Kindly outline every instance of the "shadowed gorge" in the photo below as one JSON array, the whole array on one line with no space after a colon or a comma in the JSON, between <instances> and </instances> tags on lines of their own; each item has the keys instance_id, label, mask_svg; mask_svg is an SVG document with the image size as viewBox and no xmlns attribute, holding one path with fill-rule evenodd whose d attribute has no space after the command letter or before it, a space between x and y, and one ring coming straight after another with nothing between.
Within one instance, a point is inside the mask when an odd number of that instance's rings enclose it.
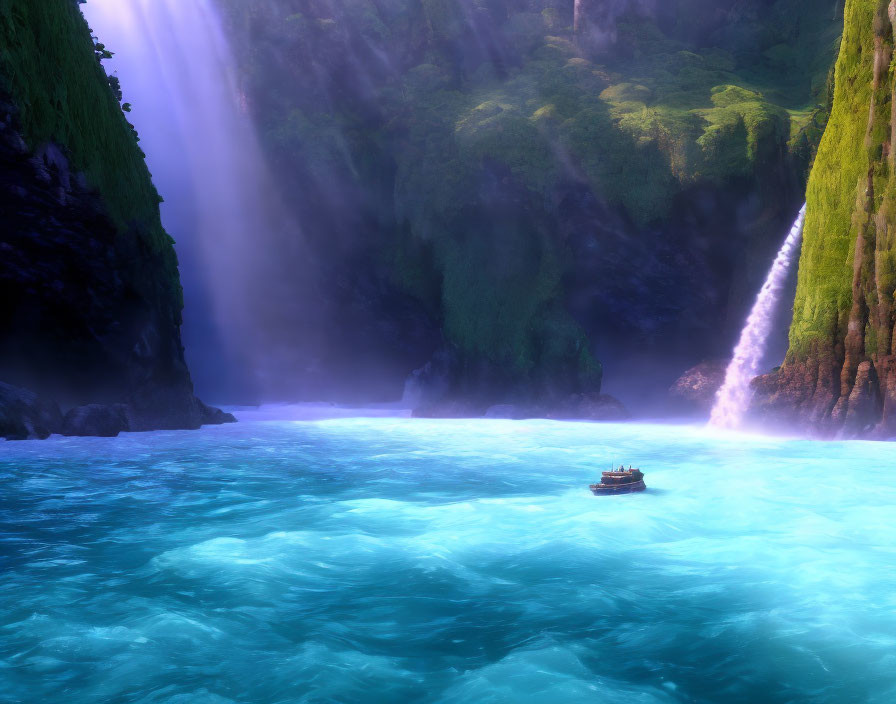
<instances>
[{"instance_id":1,"label":"shadowed gorge","mask_svg":"<svg viewBox=\"0 0 896 704\"><path fill-rule=\"evenodd\" d=\"M479 413L493 403L562 406L573 396L607 390L643 410L689 365L727 355L768 265L803 198L804 180L825 124L840 23L839 12L796 0L736 3L580 3L580 26L574 31L573 2L305 2L298 0L222 2L245 93L267 156L314 256L322 299L330 312L316 381L295 379L296 393L313 396L315 383L338 398L363 392L384 399L396 398L409 371L427 363L413 378L428 413ZM299 325L281 334L300 336Z\"/></svg>"}]
</instances>

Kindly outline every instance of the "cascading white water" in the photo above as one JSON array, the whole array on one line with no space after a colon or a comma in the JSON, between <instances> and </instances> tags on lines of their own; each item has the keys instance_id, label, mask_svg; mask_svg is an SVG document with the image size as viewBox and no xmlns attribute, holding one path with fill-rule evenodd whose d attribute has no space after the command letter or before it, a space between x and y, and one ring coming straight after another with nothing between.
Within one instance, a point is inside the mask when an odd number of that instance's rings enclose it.
<instances>
[{"instance_id":1,"label":"cascading white water","mask_svg":"<svg viewBox=\"0 0 896 704\"><path fill-rule=\"evenodd\" d=\"M779 294L787 278L788 272L802 234L806 208L804 204L770 270L742 331L732 359L727 369L723 385L717 394L710 420L711 425L724 428L735 428L740 425L750 402L750 382L757 376L773 321Z\"/></svg>"},{"instance_id":2,"label":"cascading white water","mask_svg":"<svg viewBox=\"0 0 896 704\"><path fill-rule=\"evenodd\" d=\"M165 200L162 207L163 222L178 244L187 299L186 328L190 322L190 305L206 299L222 339L250 376L259 373L266 344L259 337L258 309L273 298L267 245L285 219L238 87L234 57L212 0L89 0L82 10L94 32L116 55L104 65L120 77L125 100L134 106L129 118L136 126L156 185ZM203 331L193 334L192 344L201 346ZM190 330L184 330L190 352ZM195 323L211 329L205 320Z\"/></svg>"}]
</instances>

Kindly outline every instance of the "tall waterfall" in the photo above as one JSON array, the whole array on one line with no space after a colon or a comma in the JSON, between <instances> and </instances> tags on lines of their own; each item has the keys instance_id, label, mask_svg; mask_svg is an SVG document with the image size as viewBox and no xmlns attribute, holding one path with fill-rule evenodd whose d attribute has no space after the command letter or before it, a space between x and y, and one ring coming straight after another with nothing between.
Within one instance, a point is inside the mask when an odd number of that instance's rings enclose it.
<instances>
[{"instance_id":1,"label":"tall waterfall","mask_svg":"<svg viewBox=\"0 0 896 704\"><path fill-rule=\"evenodd\" d=\"M237 83L234 58L212 0L88 0L83 12L95 34L116 55L104 66L120 78L125 100L133 105L129 118L137 128L156 185L165 200L162 207L163 224L176 241L187 302L184 335L195 376L223 350L207 349L207 359L196 360L194 348L212 345L207 338L213 329L248 376L259 375L266 346L260 336L258 311L278 298L271 282L268 241L285 222Z\"/></svg>"},{"instance_id":2,"label":"tall waterfall","mask_svg":"<svg viewBox=\"0 0 896 704\"><path fill-rule=\"evenodd\" d=\"M718 393L711 415L710 424L717 427L734 428L739 426L750 402L750 382L758 373L773 320L779 294L786 281L788 272L802 234L806 208L804 204L770 270L742 331L732 359L727 369L724 383Z\"/></svg>"}]
</instances>

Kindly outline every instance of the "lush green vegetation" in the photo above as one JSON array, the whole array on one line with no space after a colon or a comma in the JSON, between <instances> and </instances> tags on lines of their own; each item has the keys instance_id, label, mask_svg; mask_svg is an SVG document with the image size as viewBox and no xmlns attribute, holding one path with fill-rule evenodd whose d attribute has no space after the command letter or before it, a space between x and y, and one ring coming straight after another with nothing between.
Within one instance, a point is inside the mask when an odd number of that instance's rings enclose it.
<instances>
[{"instance_id":1,"label":"lush green vegetation","mask_svg":"<svg viewBox=\"0 0 896 704\"><path fill-rule=\"evenodd\" d=\"M716 25L706 22L717 6L700 0L675 0L653 18L628 12L617 19L614 46L603 52L572 33L572 3L481 0L466 4L446 0L358 2L336 9L294 0L244 3L232 1L234 26L251 28L240 43L247 82L253 91L263 139L281 175L298 192L351 192L379 192L382 198L369 218L380 222L378 233L357 236L387 264L387 278L438 315L446 339L470 360L485 359L521 378L535 379L548 368L577 368L580 379L600 378L587 336L564 309L565 281L571 254L555 232L563 214L557 207L575 184L584 184L594 197L642 228L660 228L684 193L701 187L755 193L772 213L780 205L782 172L798 183L805 178L826 121L830 102L831 68L841 28L837 17L806 0L740 4ZM339 228L312 209L303 214L306 223L322 219L328 232Z\"/></svg>"},{"instance_id":2,"label":"lush green vegetation","mask_svg":"<svg viewBox=\"0 0 896 704\"><path fill-rule=\"evenodd\" d=\"M893 297L896 292L896 242L893 237L896 208L896 189L891 152L891 110L895 68L890 60L893 48L893 36L884 0L848 0L842 46L836 67L836 88L832 111L808 185L808 211L791 334L791 360L800 361L812 355L829 353L834 346L842 344L851 324L865 340L865 352L870 358L890 354ZM885 61L878 90L873 88L875 54ZM849 317L855 301L860 302L855 322Z\"/></svg>"},{"instance_id":3,"label":"lush green vegetation","mask_svg":"<svg viewBox=\"0 0 896 704\"><path fill-rule=\"evenodd\" d=\"M159 248L168 246L169 241L162 230L158 212L159 199L143 161L144 156L135 143L136 136L124 116L118 100L99 62L105 47L96 48L77 5L70 0L50 0L39 2L24 0L4 0L0 5L0 67L5 88L19 106L26 139L33 148L52 140L67 149L74 168L85 173L90 181L103 195L113 217L122 224L139 223L147 240Z\"/></svg>"},{"instance_id":4,"label":"lush green vegetation","mask_svg":"<svg viewBox=\"0 0 896 704\"><path fill-rule=\"evenodd\" d=\"M599 366L589 353L594 342L567 312L568 278L575 256L562 236L566 206L587 194L643 233L661 231L688 193L711 190L756 199L755 249L764 257L765 238L779 238L783 188L801 191L825 125L831 97L831 70L842 25L831 7L821 13L813 0L746 1L668 0L654 14L624 13L614 20L612 45L603 47L572 31L572 2L549 0L377 0L334 5L296 0L221 0L230 7L243 68L270 157L294 198L310 238L320 231L320 256L326 259L336 238L349 250L371 250L371 260L384 263L383 277L433 310L446 340L472 363L483 359L524 379L535 379L553 369L577 368L572 377L596 380ZM343 214L349 201L361 213L352 220ZM745 242L743 257L756 256Z\"/></svg>"},{"instance_id":5,"label":"lush green vegetation","mask_svg":"<svg viewBox=\"0 0 896 704\"><path fill-rule=\"evenodd\" d=\"M84 174L89 185L98 191L110 216L118 225L125 259L134 262L133 283L138 290L163 304L178 319L182 298L172 241L162 227L159 212L160 197L154 188L134 131L124 116L117 79L109 80L99 61L109 54L103 45L95 43L76 3L71 0L1 0L0 5L0 88L16 102L25 139L33 150L50 141L64 148L73 170ZM154 260L153 265L137 261L147 256Z\"/></svg>"}]
</instances>

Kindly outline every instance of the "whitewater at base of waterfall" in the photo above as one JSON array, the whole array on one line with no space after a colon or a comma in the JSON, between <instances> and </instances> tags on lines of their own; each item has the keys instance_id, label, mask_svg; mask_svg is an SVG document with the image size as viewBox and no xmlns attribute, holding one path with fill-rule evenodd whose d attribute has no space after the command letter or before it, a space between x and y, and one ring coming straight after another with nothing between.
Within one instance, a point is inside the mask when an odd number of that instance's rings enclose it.
<instances>
[{"instance_id":1,"label":"whitewater at base of waterfall","mask_svg":"<svg viewBox=\"0 0 896 704\"><path fill-rule=\"evenodd\" d=\"M723 385L719 391L711 415L710 424L717 427L730 428L739 428L751 400L750 382L758 375L773 321L780 293L786 281L792 260L797 252L804 224L806 209L804 204L770 270L742 331L732 359L727 369Z\"/></svg>"}]
</instances>

